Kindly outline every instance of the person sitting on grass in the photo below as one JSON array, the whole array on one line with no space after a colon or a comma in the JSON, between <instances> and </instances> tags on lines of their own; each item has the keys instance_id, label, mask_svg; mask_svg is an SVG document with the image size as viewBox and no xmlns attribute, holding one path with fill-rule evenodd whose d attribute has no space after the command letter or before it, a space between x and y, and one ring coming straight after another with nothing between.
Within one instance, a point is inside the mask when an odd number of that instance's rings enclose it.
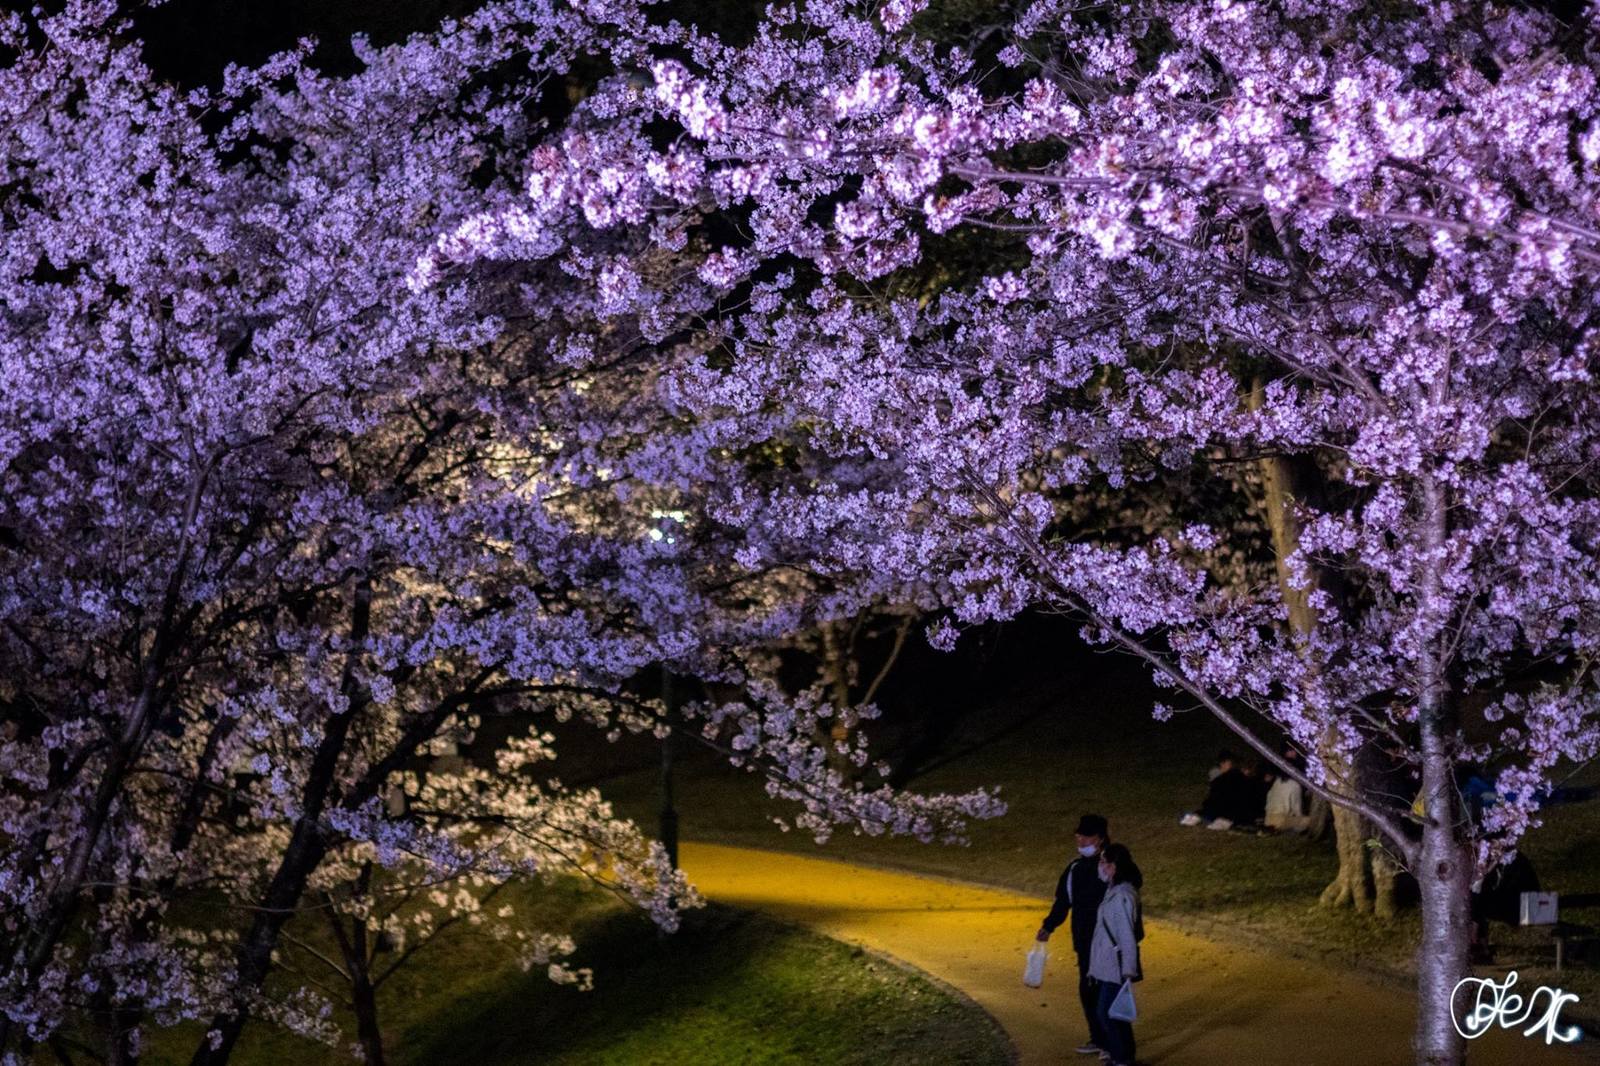
<instances>
[{"instance_id":1,"label":"person sitting on grass","mask_svg":"<svg viewBox=\"0 0 1600 1066\"><path fill-rule=\"evenodd\" d=\"M1082 815L1075 831L1077 853L1058 880L1053 907L1044 920L1036 936L1036 941L1045 942L1070 914L1072 944L1078 961L1080 1002L1089 1028L1089 1039L1074 1050L1081 1054L1093 1054L1103 1051L1107 1045L1100 1026L1095 983L1088 976L1089 957L1098 908L1106 892L1106 885L1098 875L1098 857L1108 842L1108 822L1103 816L1091 813Z\"/></svg>"},{"instance_id":2,"label":"person sitting on grass","mask_svg":"<svg viewBox=\"0 0 1600 1066\"><path fill-rule=\"evenodd\" d=\"M1225 751L1219 755L1220 772L1211 781L1205 798L1198 812L1187 812L1180 819L1180 823L1187 826L1206 825L1210 829L1225 830L1237 825L1244 826L1258 822L1264 813L1265 795L1259 776L1252 777L1234 760L1230 753Z\"/></svg>"},{"instance_id":3,"label":"person sitting on grass","mask_svg":"<svg viewBox=\"0 0 1600 1066\"><path fill-rule=\"evenodd\" d=\"M1110 1012L1124 983L1143 980L1139 943L1144 938L1139 890L1142 886L1142 876L1127 846L1111 843L1101 852L1098 867L1099 877L1109 886L1098 910L1090 953L1089 976L1095 981L1100 1028L1106 1040L1102 1057L1115 1066L1132 1066L1135 1060L1135 1041L1131 1023L1113 1018Z\"/></svg>"},{"instance_id":4,"label":"person sitting on grass","mask_svg":"<svg viewBox=\"0 0 1600 1066\"><path fill-rule=\"evenodd\" d=\"M1208 772L1208 782L1213 781L1220 775L1233 767L1238 762L1232 750L1226 748L1219 751L1215 763Z\"/></svg>"},{"instance_id":5,"label":"person sitting on grass","mask_svg":"<svg viewBox=\"0 0 1600 1066\"><path fill-rule=\"evenodd\" d=\"M1311 820L1305 809L1305 790L1299 781L1285 773L1278 773L1272 783L1266 796L1264 823L1270 829L1286 832L1305 832L1309 830ZM1283 757L1288 764L1298 769L1304 764L1292 746L1286 745L1283 750Z\"/></svg>"}]
</instances>

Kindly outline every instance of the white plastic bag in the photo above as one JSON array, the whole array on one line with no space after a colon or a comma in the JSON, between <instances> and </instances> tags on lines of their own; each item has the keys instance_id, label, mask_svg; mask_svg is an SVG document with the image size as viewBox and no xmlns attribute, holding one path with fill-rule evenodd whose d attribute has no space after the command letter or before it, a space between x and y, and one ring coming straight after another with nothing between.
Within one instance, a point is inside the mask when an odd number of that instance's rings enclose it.
<instances>
[{"instance_id":1,"label":"white plastic bag","mask_svg":"<svg viewBox=\"0 0 1600 1066\"><path fill-rule=\"evenodd\" d=\"M1023 982L1028 987L1037 988L1042 985L1048 952L1042 943L1037 943L1027 954Z\"/></svg>"},{"instance_id":2,"label":"white plastic bag","mask_svg":"<svg viewBox=\"0 0 1600 1066\"><path fill-rule=\"evenodd\" d=\"M1130 1023L1136 1020L1137 1014L1132 985L1131 981L1125 980L1107 1012L1108 1016L1112 1019Z\"/></svg>"}]
</instances>

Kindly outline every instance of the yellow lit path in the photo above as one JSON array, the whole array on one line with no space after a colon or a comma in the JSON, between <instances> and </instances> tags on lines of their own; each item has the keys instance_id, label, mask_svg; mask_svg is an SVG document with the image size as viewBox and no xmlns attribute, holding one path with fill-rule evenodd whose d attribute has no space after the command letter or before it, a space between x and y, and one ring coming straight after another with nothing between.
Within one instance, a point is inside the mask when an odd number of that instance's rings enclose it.
<instances>
[{"instance_id":1,"label":"yellow lit path","mask_svg":"<svg viewBox=\"0 0 1600 1066\"><path fill-rule=\"evenodd\" d=\"M720 903L756 910L892 956L948 982L996 1017L1019 1049L1022 1066L1076 1062L1089 1066L1097 1061L1071 1052L1086 1035L1076 995L1076 967L1065 928L1051 940L1052 956L1043 988L1027 989L1020 980L1026 950L1048 906L1045 900L968 884L788 854L687 842L681 848L681 866L704 895ZM1413 1009L1408 994L1318 964L1263 953L1190 935L1160 921L1148 921L1143 949L1146 980L1137 986L1140 1015L1136 1028L1139 1061L1154 1066L1272 1066L1400 1066L1409 1062ZM1587 1043L1555 1048L1511 1030L1496 1029L1469 1046L1472 1066L1522 1066L1600 1061Z\"/></svg>"}]
</instances>

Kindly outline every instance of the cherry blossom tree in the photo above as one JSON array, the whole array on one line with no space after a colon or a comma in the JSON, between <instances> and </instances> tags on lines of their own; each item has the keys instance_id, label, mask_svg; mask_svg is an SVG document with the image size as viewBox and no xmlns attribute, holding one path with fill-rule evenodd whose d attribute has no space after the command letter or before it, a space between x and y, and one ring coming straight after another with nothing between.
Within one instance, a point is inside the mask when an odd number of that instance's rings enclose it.
<instances>
[{"instance_id":1,"label":"cherry blossom tree","mask_svg":"<svg viewBox=\"0 0 1600 1066\"><path fill-rule=\"evenodd\" d=\"M491 347L498 312L464 289L412 295L400 283L416 243L405 230L482 194L471 174L527 122L515 100L459 98L469 77L527 46L544 72L559 71L585 38L583 21L540 9L487 12L476 25L368 61L365 80L331 83L289 55L256 72L234 71L219 92L188 97L152 82L101 6L71 5L63 15L9 26L21 58L7 70L6 476L8 697L22 725L7 747L6 1006L6 1042L46 1037L70 1005L105 998L113 1019L112 1057L137 1053L119 1018L141 1009L164 1021L217 1009L222 1045L236 1037L245 1011L227 1006L233 987L259 988L276 934L321 856L329 807L357 813L418 746L461 712L563 676L616 676L649 659L648 642L628 635L551 655L548 648L585 632L562 585L488 612L444 601L472 571L489 598L503 597L489 551L460 537L439 554L450 522L513 538L539 501L518 514L472 406L515 362ZM269 874L232 964L194 948L159 913L171 892L212 883L228 866L206 866L208 812L240 760L263 781L244 801L287 832L254 835L247 869ZM590 560L583 531L537 519L546 546ZM95 949L83 960L65 945L72 923L86 924ZM478 44L496 22L534 27ZM497 641L474 666L463 647ZM536 588L525 572L509 588Z\"/></svg>"},{"instance_id":2,"label":"cherry blossom tree","mask_svg":"<svg viewBox=\"0 0 1600 1066\"><path fill-rule=\"evenodd\" d=\"M692 893L662 854L598 802L511 766L413 782L421 753L485 715L532 711L612 730L662 728L660 705L629 696L628 680L659 665L746 689L759 699L684 708L700 736L766 776L819 836L839 824L939 838L998 808L990 796L916 797L854 786L812 739L828 713L761 676L759 651L820 610L734 558L736 532L700 503L740 496L756 437L692 418L664 384L672 365L706 349L698 326L719 290L695 273L706 254L667 212L649 229L593 228L629 219L606 197L559 232L525 209L524 160L555 154L612 182L650 147L642 123L604 114L605 94L567 122L576 63L623 71L687 31L648 24L630 3L503 2L387 49L355 43L362 70L345 78L317 71L308 44L257 69L230 68L220 86L186 92L152 78L114 3L79 0L0 23L0 223L7 236L0 258L0 651L7 725L0 760L0 1056L8 1064L88 1023L101 1029L108 1061L136 1060L146 1024L201 1023L196 1063L225 1062L253 1013L330 1039L325 1004L307 988L279 997L265 983L288 924L310 894L334 898L348 936L364 935L374 886L465 879L465 887L573 872L601 875L669 927ZM458 248L484 237L486 203L510 254L437 274ZM227 903L222 921L198 925L183 900ZM532 939L528 959L557 961L560 931ZM415 920L442 922L474 905L455 895Z\"/></svg>"},{"instance_id":3,"label":"cherry blossom tree","mask_svg":"<svg viewBox=\"0 0 1600 1066\"><path fill-rule=\"evenodd\" d=\"M595 790L569 791L534 777L555 762L554 737L538 733L513 738L499 750L493 767L480 767L450 756L450 764L399 774L384 801L388 831L353 831L333 848L308 881L304 900L316 919L305 924L322 938L303 938L286 929L281 937L279 969L307 975L312 985L342 1000L356 1020L359 1055L369 1066L386 1061L376 993L450 928L466 926L506 946L525 971L540 965L554 982L592 987L593 973L564 963L577 946L566 933L530 930L505 887L513 882L538 883L578 874L653 915L664 930L676 929L678 909L699 904L698 896L666 862L660 846L615 815Z\"/></svg>"},{"instance_id":4,"label":"cherry blossom tree","mask_svg":"<svg viewBox=\"0 0 1600 1066\"><path fill-rule=\"evenodd\" d=\"M1131 2L1109 8L1043 0L966 48L947 48L916 33L917 0L866 7L826 0L773 7L748 45L700 39L657 52L649 75L610 88L613 109L642 108L683 131L607 188L562 159L543 160L526 209L547 226L602 197L633 223L686 208L737 222L699 275L728 292L717 320L728 354L679 369L674 386L703 420L768 420L791 446L860 466L864 476L744 496L735 513L749 531L744 563L798 557L868 590L918 577L960 624L1006 617L1035 602L1076 610L1091 636L1143 658L1181 702L1205 708L1325 799L1359 816L1422 887L1417 1061L1462 1061L1449 1001L1466 965L1469 888L1539 822L1540 797L1564 771L1596 755L1597 552L1594 285L1600 245L1594 190L1600 154L1593 34L1522 6ZM1278 462L1309 464L1322 485L1279 484L1270 533L1282 579L1243 583L1212 572L1226 545L1204 524L1171 527L1132 543L1074 538L1060 499L1238 463L1282 475ZM961 231L986 231L1015 254L1015 267L921 300L897 292L896 277L934 258ZM1458 771L1492 761L1502 800L1480 816L1460 802ZM1417 776L1417 803L1353 770L1375 748ZM1312 756L1305 774L1281 763L1276 738L1285 734ZM492 238L463 251L470 257L502 254Z\"/></svg>"},{"instance_id":5,"label":"cherry blossom tree","mask_svg":"<svg viewBox=\"0 0 1600 1066\"><path fill-rule=\"evenodd\" d=\"M320 75L300 50L196 93L154 83L105 2L3 22L0 368L9 402L0 414L0 643L9 726L0 760L0 1054L54 1038L74 1011L102 1020L112 1060L135 1058L140 1023L210 1018L196 1063L225 1061L252 1010L316 1030L315 1001L263 999L273 952L306 892L343 893L352 923L367 862L449 878L533 873L501 831L546 800L628 855L638 840L586 800L522 788L498 811L455 789L397 816L384 805L427 743L512 706L581 715L603 729L663 729L660 706L627 697L626 680L658 665L743 695L682 708L706 741L760 771L819 838L838 825L939 836L996 807L988 796L910 797L853 786L815 738L870 711L775 683L773 643L886 606L947 611L931 638L1042 603L1069 609L1274 760L1283 734L1312 754L1305 784L1371 827L1423 888L1418 1061L1460 1061L1448 999L1464 971L1469 886L1538 822L1541 791L1596 750L1594 429L1595 61L1586 36L1539 12L1509 7L1128 3L1109 9L1042 0L956 49L918 33L919 0L772 6L748 43L730 45L617 2L499 4L389 50L358 46L358 75ZM1267 484L1265 554L1246 562L1216 527L1185 520L1140 537L1074 537L1077 500L1234 475L1253 463ZM241 868L248 918L205 934L171 919L168 904ZM1459 802L1457 769L1494 759L1503 800L1480 817ZM1419 808L1358 772L1374 750L1416 772ZM685 889L648 854L634 879L665 920ZM977 234L1007 263L980 276L949 262ZM568 83L579 57L603 71L593 85Z\"/></svg>"}]
</instances>

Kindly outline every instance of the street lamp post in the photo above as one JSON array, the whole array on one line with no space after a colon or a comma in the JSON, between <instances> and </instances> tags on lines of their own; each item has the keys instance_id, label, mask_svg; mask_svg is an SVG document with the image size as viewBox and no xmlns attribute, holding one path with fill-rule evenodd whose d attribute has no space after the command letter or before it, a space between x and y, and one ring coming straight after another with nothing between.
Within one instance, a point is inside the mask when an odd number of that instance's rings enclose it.
<instances>
[{"instance_id":1,"label":"street lamp post","mask_svg":"<svg viewBox=\"0 0 1600 1066\"><path fill-rule=\"evenodd\" d=\"M660 771L661 777L661 797L659 838L674 869L678 868L678 815L675 807L672 772L673 766L673 735L670 731L662 738ZM671 728L676 707L672 674L663 665L662 670L662 695L667 726Z\"/></svg>"}]
</instances>

